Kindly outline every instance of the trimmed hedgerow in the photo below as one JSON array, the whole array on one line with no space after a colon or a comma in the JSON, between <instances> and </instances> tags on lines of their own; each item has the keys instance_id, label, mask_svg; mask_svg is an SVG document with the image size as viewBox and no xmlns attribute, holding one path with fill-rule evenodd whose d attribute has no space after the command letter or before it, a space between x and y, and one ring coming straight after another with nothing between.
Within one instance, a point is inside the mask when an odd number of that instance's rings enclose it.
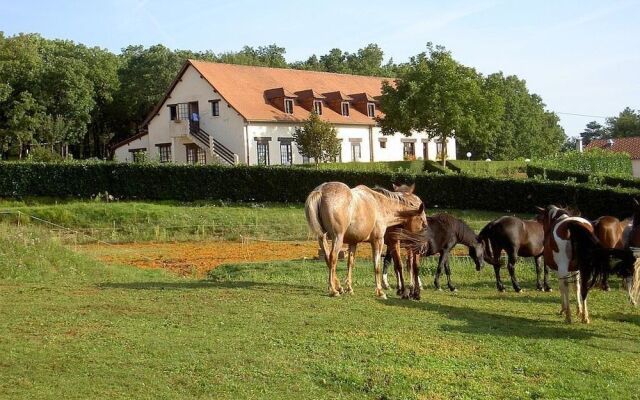
<instances>
[{"instance_id":1,"label":"trimmed hedgerow","mask_svg":"<svg viewBox=\"0 0 640 400\"><path fill-rule=\"evenodd\" d=\"M587 216L594 217L601 215L629 216L632 196L640 196L640 191L620 188L600 188L590 185L529 179L523 180L470 176L459 174L422 174L314 169L293 167L203 166L97 163L64 163L54 164L1 162L0 167L0 197L20 197L39 196L88 198L100 192L106 192L122 199L177 200L189 201L207 199L222 199L234 201L277 202L303 202L310 191L322 182L341 181L352 187L359 184L388 187L393 182L416 182L416 192L429 207L471 208L512 212L532 212L534 207L554 203L576 206Z\"/></svg>"},{"instance_id":2,"label":"trimmed hedgerow","mask_svg":"<svg viewBox=\"0 0 640 400\"><path fill-rule=\"evenodd\" d=\"M595 174L615 176L626 178L632 177L632 164L630 156L626 153L614 152L596 148L583 152L573 151L559 154L555 156L535 161L534 165L555 170L570 171L587 174Z\"/></svg>"},{"instance_id":3,"label":"trimmed hedgerow","mask_svg":"<svg viewBox=\"0 0 640 400\"><path fill-rule=\"evenodd\" d=\"M599 174L594 174L548 168L536 165L527 165L527 176L530 178L543 178L554 181L570 181L578 183L592 183L615 187L635 189L640 189L640 179L629 178Z\"/></svg>"}]
</instances>

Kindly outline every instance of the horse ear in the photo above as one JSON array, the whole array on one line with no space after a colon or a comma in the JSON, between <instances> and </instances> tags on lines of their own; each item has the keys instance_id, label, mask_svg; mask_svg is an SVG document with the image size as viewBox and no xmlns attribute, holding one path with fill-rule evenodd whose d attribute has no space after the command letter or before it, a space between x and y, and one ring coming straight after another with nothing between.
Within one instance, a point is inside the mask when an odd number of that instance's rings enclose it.
<instances>
[{"instance_id":1,"label":"horse ear","mask_svg":"<svg viewBox=\"0 0 640 400\"><path fill-rule=\"evenodd\" d=\"M409 186L409 194L413 194L415 189L415 182L413 183Z\"/></svg>"},{"instance_id":2,"label":"horse ear","mask_svg":"<svg viewBox=\"0 0 640 400\"><path fill-rule=\"evenodd\" d=\"M640 204L636 198L633 198L633 204L634 208L640 207Z\"/></svg>"},{"instance_id":3,"label":"horse ear","mask_svg":"<svg viewBox=\"0 0 640 400\"><path fill-rule=\"evenodd\" d=\"M399 186L394 183L392 183L393 192L394 191L398 191Z\"/></svg>"},{"instance_id":4,"label":"horse ear","mask_svg":"<svg viewBox=\"0 0 640 400\"><path fill-rule=\"evenodd\" d=\"M545 212L545 209L541 207L537 206L535 206L535 208L538 212L539 213L541 214Z\"/></svg>"}]
</instances>

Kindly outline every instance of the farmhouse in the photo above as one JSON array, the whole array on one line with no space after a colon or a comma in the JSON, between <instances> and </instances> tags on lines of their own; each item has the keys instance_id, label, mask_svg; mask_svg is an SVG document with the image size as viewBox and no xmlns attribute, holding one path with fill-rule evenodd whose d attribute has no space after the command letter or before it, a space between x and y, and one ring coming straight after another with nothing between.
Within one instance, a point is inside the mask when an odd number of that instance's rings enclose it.
<instances>
[{"instance_id":1,"label":"farmhouse","mask_svg":"<svg viewBox=\"0 0 640 400\"><path fill-rule=\"evenodd\" d=\"M379 107L383 78L319 72L225 64L189 60L184 65L162 99L145 121L146 131L114 145L114 159L123 162L132 162L142 155L161 162L204 164L219 162L229 164L269 165L296 164L310 162L299 154L292 137L295 128L303 123L313 111L334 125L342 142L340 154L337 161L390 161L417 158L435 160L442 151L442 142L436 139L429 140L425 133L415 133L409 137L399 134L383 136L374 118L384 115ZM448 158L455 158L456 151L454 138L446 142Z\"/></svg>"},{"instance_id":2,"label":"farmhouse","mask_svg":"<svg viewBox=\"0 0 640 400\"><path fill-rule=\"evenodd\" d=\"M627 137L612 139L600 139L591 141L586 147L585 149L600 148L616 152L625 152L629 154L632 162L633 176L640 179L640 136L634 137Z\"/></svg>"}]
</instances>

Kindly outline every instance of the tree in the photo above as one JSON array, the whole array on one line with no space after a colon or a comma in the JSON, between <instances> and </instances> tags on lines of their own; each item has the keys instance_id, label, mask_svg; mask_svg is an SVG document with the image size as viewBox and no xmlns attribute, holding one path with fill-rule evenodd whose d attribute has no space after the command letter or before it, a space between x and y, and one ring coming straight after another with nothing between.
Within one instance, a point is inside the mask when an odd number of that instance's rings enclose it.
<instances>
[{"instance_id":1,"label":"tree","mask_svg":"<svg viewBox=\"0 0 640 400\"><path fill-rule=\"evenodd\" d=\"M337 131L329 122L321 120L317 113L312 113L301 127L297 127L292 136L297 145L299 151L303 156L314 159L316 167L320 161L325 162L334 160L339 155L340 149L340 141L337 137Z\"/></svg>"},{"instance_id":2,"label":"tree","mask_svg":"<svg viewBox=\"0 0 640 400\"><path fill-rule=\"evenodd\" d=\"M430 137L438 137L443 143L442 163L446 165L446 143L453 137L457 137L464 141L471 141L475 135L490 134L495 131L500 115L499 99L493 94L486 96L482 89L483 79L474 69L463 66L454 60L449 52L440 46L434 46L429 42L426 52L411 58L410 62L400 73L395 85L384 82L380 108L386 113L379 121L382 133L387 135L399 132L408 136L414 131L424 131Z\"/></svg>"},{"instance_id":3,"label":"tree","mask_svg":"<svg viewBox=\"0 0 640 400\"><path fill-rule=\"evenodd\" d=\"M640 113L628 107L627 107L616 117L607 118L607 138L614 138L636 136L640 136Z\"/></svg>"},{"instance_id":4,"label":"tree","mask_svg":"<svg viewBox=\"0 0 640 400\"><path fill-rule=\"evenodd\" d=\"M584 146L588 145L592 140L605 138L607 134L606 130L602 125L595 121L590 121L586 126L583 132L580 133L580 138L581 136Z\"/></svg>"}]
</instances>

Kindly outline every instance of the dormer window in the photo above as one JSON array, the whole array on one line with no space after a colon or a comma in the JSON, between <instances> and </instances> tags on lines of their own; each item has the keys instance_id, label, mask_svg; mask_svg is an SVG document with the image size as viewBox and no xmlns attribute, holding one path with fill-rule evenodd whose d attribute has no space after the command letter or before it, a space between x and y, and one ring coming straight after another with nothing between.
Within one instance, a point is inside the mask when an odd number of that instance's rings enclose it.
<instances>
[{"instance_id":1,"label":"dormer window","mask_svg":"<svg viewBox=\"0 0 640 400\"><path fill-rule=\"evenodd\" d=\"M341 105L341 114L344 116L349 116L349 103L347 102L342 102Z\"/></svg>"},{"instance_id":2,"label":"dormer window","mask_svg":"<svg viewBox=\"0 0 640 400\"><path fill-rule=\"evenodd\" d=\"M373 103L368 103L367 106L368 116L372 118L376 117L375 116L375 104Z\"/></svg>"},{"instance_id":3,"label":"dormer window","mask_svg":"<svg viewBox=\"0 0 640 400\"><path fill-rule=\"evenodd\" d=\"M322 101L318 100L315 100L313 103L313 108L314 112L318 115L322 115Z\"/></svg>"},{"instance_id":4,"label":"dormer window","mask_svg":"<svg viewBox=\"0 0 640 400\"><path fill-rule=\"evenodd\" d=\"M291 99L285 99L284 102L285 113L289 114L293 114L294 101Z\"/></svg>"}]
</instances>

